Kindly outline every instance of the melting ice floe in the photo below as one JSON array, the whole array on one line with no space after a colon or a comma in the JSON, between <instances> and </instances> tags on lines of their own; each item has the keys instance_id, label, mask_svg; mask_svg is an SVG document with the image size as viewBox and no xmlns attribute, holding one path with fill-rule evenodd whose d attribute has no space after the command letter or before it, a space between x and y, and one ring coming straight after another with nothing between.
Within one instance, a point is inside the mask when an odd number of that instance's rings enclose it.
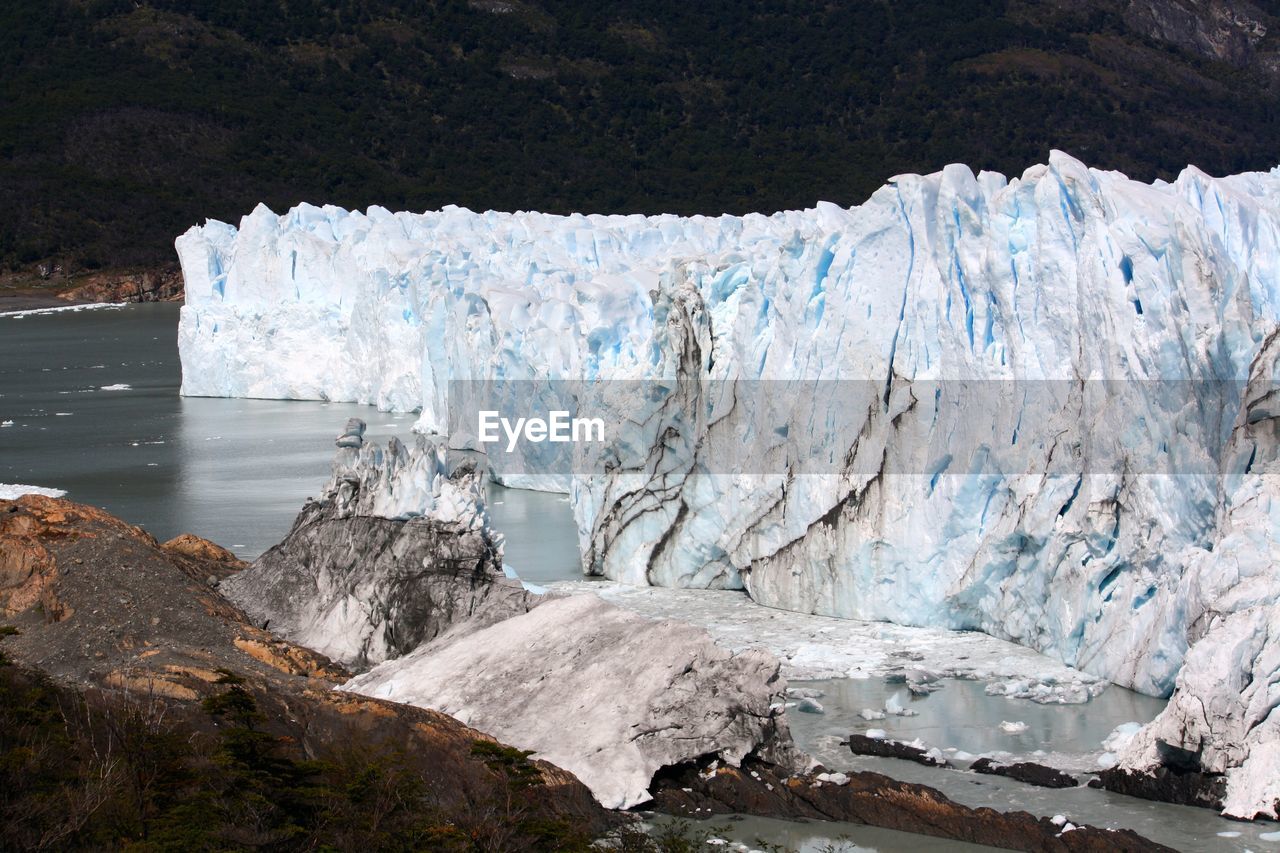
<instances>
[{"instance_id":1,"label":"melting ice floe","mask_svg":"<svg viewBox=\"0 0 1280 853\"><path fill-rule=\"evenodd\" d=\"M93 303L92 304L61 306L5 312L0 312L0 318L22 318L31 316L105 309L118 309L127 307L127 303Z\"/></svg>"},{"instance_id":2,"label":"melting ice floe","mask_svg":"<svg viewBox=\"0 0 1280 853\"><path fill-rule=\"evenodd\" d=\"M66 496L66 491L60 489L28 485L0 483L0 499L12 500L27 494L33 494L56 498Z\"/></svg>"},{"instance_id":3,"label":"melting ice floe","mask_svg":"<svg viewBox=\"0 0 1280 853\"><path fill-rule=\"evenodd\" d=\"M185 394L361 400L391 409L422 408L421 428L443 430L450 422L449 383L458 380L656 380L669 384L667 396L600 393L596 411L623 430L610 465L541 475L495 459L494 474L509 483L570 488L587 571L637 584L746 588L758 602L791 610L985 632L1035 648L1090 673L1157 695L1172 691L1192 640L1205 659L1181 677L1170 711L1122 759L1127 766L1149 767L1156 738L1201 753L1214 772L1252 763L1230 800L1233 813L1275 809L1265 780L1280 776L1280 714L1263 689L1280 667L1280 585L1272 568L1280 510L1270 510L1277 445L1269 395L1275 359L1264 357L1280 316L1280 174L1263 172L1216 179L1189 168L1174 183L1141 184L1057 154L1013 180L955 165L930 176L899 176L861 206L741 217L567 217L446 210L420 215L301 206L280 217L261 206L234 228L214 221L177 240L188 291L180 328ZM799 477L795 443L808 441L808 459L828 459L828 469ZM838 393L802 400L794 382L838 382ZM731 471L743 445L758 449L749 470ZM1257 698L1221 684L1223 665ZM751 382L776 383L779 394L752 392Z\"/></svg>"}]
</instances>

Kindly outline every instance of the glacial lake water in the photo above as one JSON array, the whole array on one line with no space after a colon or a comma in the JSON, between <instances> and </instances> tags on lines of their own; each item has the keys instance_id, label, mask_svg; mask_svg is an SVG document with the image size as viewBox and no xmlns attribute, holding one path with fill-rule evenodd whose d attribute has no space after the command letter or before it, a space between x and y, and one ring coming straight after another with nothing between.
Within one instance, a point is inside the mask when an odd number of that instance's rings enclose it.
<instances>
[{"instance_id":1,"label":"glacial lake water","mask_svg":"<svg viewBox=\"0 0 1280 853\"><path fill-rule=\"evenodd\" d=\"M123 308L0 318L0 424L0 464L0 481L63 489L70 499L101 506L162 538L193 531L250 559L283 538L305 498L316 493L328 477L334 437L349 416L365 418L373 439L408 438L415 415L382 413L356 404L292 401L182 398L176 345L177 305L142 305ZM1130 827L1177 850L1280 850L1280 844L1259 839L1278 826L1229 822L1206 810L1149 803L1085 788L1051 791L960 771L940 771L897 760L856 758L839 748L838 738L877 726L904 740L919 737L930 745L980 751L1075 753L1096 745L1119 721L1150 719L1159 702L1114 689L1085 706L1047 706L985 695L980 684L959 681L912 705L921 715L869 723L856 716L862 707L881 707L887 695L902 688L875 680L842 680L812 685L824 690L825 715L791 714L797 741L835 769L875 769L900 779L933 785L965 805L1023 809L1044 815L1059 813L1100 825ZM579 578L575 528L565 497L490 486L490 509L495 527L506 535L508 560L526 580L542 582ZM946 843L861 827L748 819L733 822L732 838L749 843L757 837L798 850L818 850L832 838L847 836L863 850L952 850ZM1008 737L998 729L1003 719L1027 722L1027 734Z\"/></svg>"},{"instance_id":2,"label":"glacial lake water","mask_svg":"<svg viewBox=\"0 0 1280 853\"><path fill-rule=\"evenodd\" d=\"M358 404L298 401L184 398L178 395L181 377L176 340L178 305L156 304L0 318L0 424L0 474L0 482L63 489L70 499L102 507L164 539L188 531L212 540L251 560L284 537L304 500L324 485L334 453L334 438L350 416L367 420L369 437L383 442L392 434L409 441L416 415L385 413ZM579 577L575 529L565 497L491 486L490 503L495 527L507 535L509 556L525 578L536 583Z\"/></svg>"}]
</instances>

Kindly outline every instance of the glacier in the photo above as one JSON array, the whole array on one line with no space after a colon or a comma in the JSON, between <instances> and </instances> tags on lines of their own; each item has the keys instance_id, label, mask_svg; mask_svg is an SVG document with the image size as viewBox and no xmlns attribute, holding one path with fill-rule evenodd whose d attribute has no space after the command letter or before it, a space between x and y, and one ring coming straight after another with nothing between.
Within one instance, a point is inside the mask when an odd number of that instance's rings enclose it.
<instances>
[{"instance_id":1,"label":"glacier","mask_svg":"<svg viewBox=\"0 0 1280 853\"><path fill-rule=\"evenodd\" d=\"M301 205L281 216L260 205L236 227L215 221L193 228L175 241L187 286L179 333L184 395L356 400L390 410L420 410L419 432L449 435L452 447L476 447L458 427L457 383L525 388L530 404L559 381L578 382L579 407L605 416L615 431L607 448L575 447L569 466L546 465L539 448L489 456L490 475L506 484L568 492L578 526L585 572L633 584L742 589L765 605L808 613L983 632L1037 649L1087 672L1153 695L1175 695L1162 726L1236 778L1263 750L1236 739L1245 718L1280 723L1273 647L1233 653L1227 664L1264 687L1247 700L1194 676L1189 648L1277 626L1270 445L1256 437L1272 428L1270 361L1258 361L1280 320L1280 171L1213 178L1190 166L1175 181L1144 184L1056 153L1015 179L954 164L933 175L899 175L857 207L711 217L475 213L454 207L423 214ZM1176 711L1195 691L1215 693L1230 709L1195 727ZM1240 812L1276 808L1257 784L1230 802ZM1140 735L1122 760L1137 770L1153 761ZM1236 591L1234 578L1255 578L1250 596Z\"/></svg>"}]
</instances>

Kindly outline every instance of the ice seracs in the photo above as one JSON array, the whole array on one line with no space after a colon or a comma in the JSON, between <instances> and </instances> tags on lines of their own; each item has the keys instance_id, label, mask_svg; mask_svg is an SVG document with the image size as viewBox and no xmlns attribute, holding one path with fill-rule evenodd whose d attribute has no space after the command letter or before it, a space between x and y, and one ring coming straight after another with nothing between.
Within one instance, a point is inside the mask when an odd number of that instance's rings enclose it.
<instances>
[{"instance_id":1,"label":"ice seracs","mask_svg":"<svg viewBox=\"0 0 1280 853\"><path fill-rule=\"evenodd\" d=\"M582 414L601 417L615 431L607 443L550 456L543 444L489 457L493 475L510 484L567 490L572 498L586 571L630 583L747 589L761 603L797 611L985 632L1035 648L1085 671L1157 695L1220 690L1178 675L1192 643L1230 646L1274 623L1272 484L1237 436L1252 366L1280 317L1280 174L1263 172L1214 179L1190 167L1173 183L1142 184L1055 153L1014 180L953 165L931 176L899 175L862 205L739 217L611 216L475 213L455 208L420 215L301 206L281 216L260 206L236 227L209 222L177 240L188 293L180 328L184 394L363 400L387 409L421 409L420 429L448 434L452 446L475 443L457 429L459 382L512 403L556 403L570 381ZM1207 722L1227 743L1270 710L1264 697ZM1277 670L1269 654L1241 652L1215 664L1266 685ZM1211 767L1271 766L1264 747L1218 749L1204 739ZM1262 402L1244 426L1269 429L1275 414ZM1252 591L1223 599L1238 570ZM1240 800L1270 796L1242 781Z\"/></svg>"}]
</instances>

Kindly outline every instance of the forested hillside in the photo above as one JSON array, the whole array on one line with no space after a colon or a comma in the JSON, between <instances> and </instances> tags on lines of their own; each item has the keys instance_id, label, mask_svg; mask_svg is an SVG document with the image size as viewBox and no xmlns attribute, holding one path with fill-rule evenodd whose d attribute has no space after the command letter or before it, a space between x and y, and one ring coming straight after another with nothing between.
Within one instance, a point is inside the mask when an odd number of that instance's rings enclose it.
<instances>
[{"instance_id":1,"label":"forested hillside","mask_svg":"<svg viewBox=\"0 0 1280 853\"><path fill-rule=\"evenodd\" d=\"M557 0L87 0L10 0L0 11L0 271L57 263L69 270L171 261L173 236L209 216L234 221L261 200L279 211L299 201L421 210L452 203L473 208L713 213L809 206L819 199L856 204L894 173L932 170L956 161L1015 174L1059 147L1093 164L1144 178L1172 175L1190 161L1215 174L1271 166L1280 161L1273 9L1211 0L1095 0L1078 3L1017 0L810 2L802 0L626 0L604 3Z\"/></svg>"}]
</instances>

